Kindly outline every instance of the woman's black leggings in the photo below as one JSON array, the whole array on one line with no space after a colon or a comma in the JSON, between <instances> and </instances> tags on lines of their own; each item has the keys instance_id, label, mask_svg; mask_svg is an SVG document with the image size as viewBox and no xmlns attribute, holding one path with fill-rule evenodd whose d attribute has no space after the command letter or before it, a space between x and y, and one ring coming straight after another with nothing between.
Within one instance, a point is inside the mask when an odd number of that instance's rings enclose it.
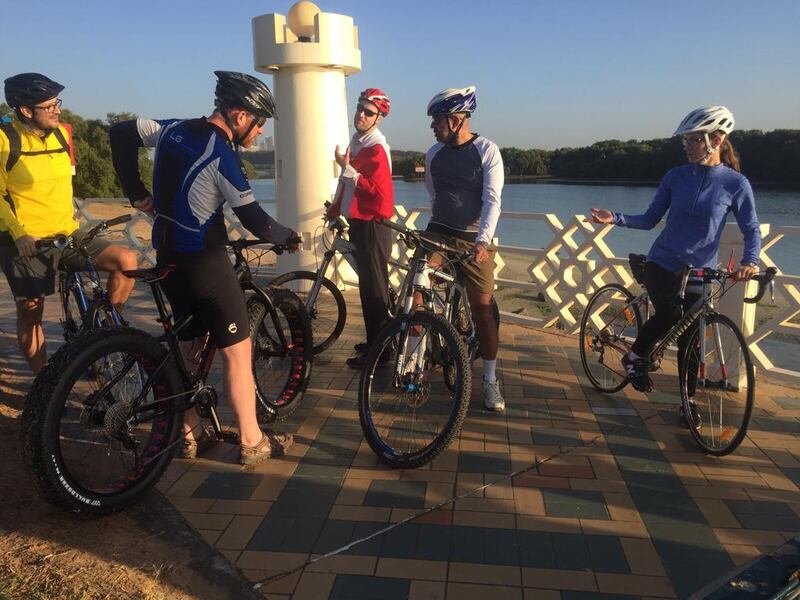
<instances>
[{"instance_id":1,"label":"woman's black leggings","mask_svg":"<svg viewBox=\"0 0 800 600\"><path fill-rule=\"evenodd\" d=\"M691 293L688 287L682 303L679 297L682 272L674 273L653 262L648 261L645 266L645 285L654 308L654 313L642 326L638 336L631 349L635 354L648 359L656 343L680 320L684 311L690 309L701 296L698 292ZM678 339L678 367L680 371L689 337L693 331L693 327ZM690 386L690 395L693 395L694 381Z\"/></svg>"}]
</instances>

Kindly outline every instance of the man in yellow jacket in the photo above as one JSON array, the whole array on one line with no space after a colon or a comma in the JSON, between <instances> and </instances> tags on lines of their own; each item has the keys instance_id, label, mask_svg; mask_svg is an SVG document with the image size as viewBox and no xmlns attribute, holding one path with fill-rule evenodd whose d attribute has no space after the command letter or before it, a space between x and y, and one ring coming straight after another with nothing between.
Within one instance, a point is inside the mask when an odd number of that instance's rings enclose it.
<instances>
[{"instance_id":1,"label":"man in yellow jacket","mask_svg":"<svg viewBox=\"0 0 800 600\"><path fill-rule=\"evenodd\" d=\"M5 80L5 99L15 112L13 120L0 126L0 263L16 302L18 344L32 371L36 374L46 363L46 351L42 325L44 297L54 293L56 274L60 263L75 269L85 268L85 259L73 251L47 250L42 252L35 247L38 239L59 234L71 235L79 228L73 210L72 165L64 127L59 124L61 100L56 97L65 87L39 73L21 73ZM113 304L120 308L127 299L133 286L133 280L124 276L120 271L137 268L137 254L132 250L95 239L86 246L98 269L109 272L108 289Z\"/></svg>"}]
</instances>

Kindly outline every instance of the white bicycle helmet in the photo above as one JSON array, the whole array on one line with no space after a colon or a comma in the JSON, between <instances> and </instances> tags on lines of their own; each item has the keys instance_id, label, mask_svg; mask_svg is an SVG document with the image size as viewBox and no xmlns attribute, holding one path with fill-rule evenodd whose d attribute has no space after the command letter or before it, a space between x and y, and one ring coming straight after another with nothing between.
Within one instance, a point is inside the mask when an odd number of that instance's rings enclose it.
<instances>
[{"instance_id":1,"label":"white bicycle helmet","mask_svg":"<svg viewBox=\"0 0 800 600\"><path fill-rule=\"evenodd\" d=\"M733 131L735 122L733 115L730 110L723 106L710 106L696 109L689 113L682 121L676 130L673 135L682 135L692 133L702 133L706 134L718 131L729 134Z\"/></svg>"},{"instance_id":2,"label":"white bicycle helmet","mask_svg":"<svg viewBox=\"0 0 800 600\"><path fill-rule=\"evenodd\" d=\"M470 115L474 112L477 106L475 91L475 86L469 86L464 88L449 88L442 91L435 95L428 104L427 109L427 115L431 116L443 114L467 113Z\"/></svg>"}]
</instances>

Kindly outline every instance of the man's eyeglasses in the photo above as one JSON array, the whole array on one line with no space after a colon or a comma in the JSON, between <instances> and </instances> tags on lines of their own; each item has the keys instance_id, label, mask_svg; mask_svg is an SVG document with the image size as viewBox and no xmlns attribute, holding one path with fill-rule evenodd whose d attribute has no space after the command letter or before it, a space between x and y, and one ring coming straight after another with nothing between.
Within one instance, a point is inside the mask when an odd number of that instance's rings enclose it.
<instances>
[{"instance_id":1,"label":"man's eyeglasses","mask_svg":"<svg viewBox=\"0 0 800 600\"><path fill-rule=\"evenodd\" d=\"M62 105L62 100L57 98L54 103L44 106L32 106L31 108L45 111L47 113L52 113L56 111L56 109L60 109Z\"/></svg>"},{"instance_id":2,"label":"man's eyeglasses","mask_svg":"<svg viewBox=\"0 0 800 600\"><path fill-rule=\"evenodd\" d=\"M685 145L697 145L705 142L705 136L695 135L686 135L682 137L682 143Z\"/></svg>"},{"instance_id":3,"label":"man's eyeglasses","mask_svg":"<svg viewBox=\"0 0 800 600\"><path fill-rule=\"evenodd\" d=\"M365 116L369 117L373 117L379 114L377 111L374 111L367 108L363 105L362 104L358 104L356 108L356 113L360 112L364 114Z\"/></svg>"},{"instance_id":4,"label":"man's eyeglasses","mask_svg":"<svg viewBox=\"0 0 800 600\"><path fill-rule=\"evenodd\" d=\"M255 123L255 127L260 129L264 127L267 121L267 118L263 117L259 118L254 115L253 116Z\"/></svg>"}]
</instances>

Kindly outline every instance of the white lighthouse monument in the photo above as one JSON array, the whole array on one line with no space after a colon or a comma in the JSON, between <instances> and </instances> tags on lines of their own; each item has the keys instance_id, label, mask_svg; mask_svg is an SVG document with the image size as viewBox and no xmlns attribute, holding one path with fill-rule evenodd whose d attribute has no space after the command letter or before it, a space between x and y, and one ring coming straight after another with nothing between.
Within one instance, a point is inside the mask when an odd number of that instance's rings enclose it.
<instances>
[{"instance_id":1,"label":"white lighthouse monument","mask_svg":"<svg viewBox=\"0 0 800 600\"><path fill-rule=\"evenodd\" d=\"M340 170L334 159L334 149L339 144L343 149L349 141L345 77L361 70L361 53L358 47L358 32L352 17L322 12L313 2L304 0L293 5L286 16L274 13L255 17L252 22L255 70L273 75L273 88L277 109L274 125L275 171L277 218L280 222L297 230L303 238L303 251L283 257L279 265L280 271L314 268L313 233L319 225L325 201L332 200Z\"/></svg>"}]
</instances>

